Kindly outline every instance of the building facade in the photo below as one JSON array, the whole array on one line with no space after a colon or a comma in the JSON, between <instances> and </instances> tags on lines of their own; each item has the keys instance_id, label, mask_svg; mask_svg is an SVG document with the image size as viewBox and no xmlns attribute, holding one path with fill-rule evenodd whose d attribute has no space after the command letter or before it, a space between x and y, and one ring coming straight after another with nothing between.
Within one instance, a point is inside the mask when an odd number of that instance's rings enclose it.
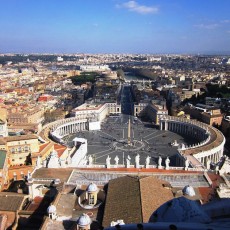
<instances>
[{"instance_id":1,"label":"building facade","mask_svg":"<svg viewBox=\"0 0 230 230\"><path fill-rule=\"evenodd\" d=\"M21 136L11 136L1 139L0 145L0 149L6 150L9 158L9 164L10 166L21 165L32 164L31 159L32 155L39 152L39 144L38 137L35 135L23 135Z\"/></svg>"},{"instance_id":2,"label":"building facade","mask_svg":"<svg viewBox=\"0 0 230 230\"><path fill-rule=\"evenodd\" d=\"M155 123L157 125L159 125L160 118L165 115L168 115L168 111L166 107L166 104L164 102L160 104L156 104L153 100L151 103L149 103L146 109L147 116L149 117L151 121Z\"/></svg>"}]
</instances>

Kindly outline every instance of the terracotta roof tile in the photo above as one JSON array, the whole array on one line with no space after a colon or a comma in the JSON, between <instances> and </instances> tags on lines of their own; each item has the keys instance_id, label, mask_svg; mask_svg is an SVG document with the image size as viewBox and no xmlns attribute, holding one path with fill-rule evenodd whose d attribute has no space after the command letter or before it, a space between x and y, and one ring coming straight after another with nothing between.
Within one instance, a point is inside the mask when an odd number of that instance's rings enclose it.
<instances>
[{"instance_id":1,"label":"terracotta roof tile","mask_svg":"<svg viewBox=\"0 0 230 230\"><path fill-rule=\"evenodd\" d=\"M167 201L173 198L172 190L163 186L168 183L151 176L149 177L138 177L126 176L124 177L118 178L110 181L109 183L104 215L103 222L103 227L110 226L111 221L116 221L119 219L123 219L125 223L129 223L148 222L151 215L158 207Z\"/></svg>"},{"instance_id":2,"label":"terracotta roof tile","mask_svg":"<svg viewBox=\"0 0 230 230\"><path fill-rule=\"evenodd\" d=\"M58 178L62 181L60 182L66 182L68 179L73 169L67 168L54 169L50 168L41 168L39 169L38 169L34 172L32 177L36 179L54 179Z\"/></svg>"},{"instance_id":3,"label":"terracotta roof tile","mask_svg":"<svg viewBox=\"0 0 230 230\"><path fill-rule=\"evenodd\" d=\"M141 198L142 208L143 222L148 222L150 217L152 213L164 203L174 198L172 192L170 188L164 187L164 185L168 184L168 183L162 180L160 180L154 177L147 177L140 179L140 186Z\"/></svg>"},{"instance_id":4,"label":"terracotta roof tile","mask_svg":"<svg viewBox=\"0 0 230 230\"><path fill-rule=\"evenodd\" d=\"M16 211L21 209L22 207L23 202L27 195L18 194L14 193L7 193L4 192L0 193L0 210L3 211Z\"/></svg>"},{"instance_id":5,"label":"terracotta roof tile","mask_svg":"<svg viewBox=\"0 0 230 230\"><path fill-rule=\"evenodd\" d=\"M130 176L127 176L112 180L109 183L108 191L107 195L105 208L103 220L103 226L105 227L110 226L111 221L116 221L119 219L123 219L125 223L135 223L142 222L142 215L140 195L139 182L139 178Z\"/></svg>"}]
</instances>

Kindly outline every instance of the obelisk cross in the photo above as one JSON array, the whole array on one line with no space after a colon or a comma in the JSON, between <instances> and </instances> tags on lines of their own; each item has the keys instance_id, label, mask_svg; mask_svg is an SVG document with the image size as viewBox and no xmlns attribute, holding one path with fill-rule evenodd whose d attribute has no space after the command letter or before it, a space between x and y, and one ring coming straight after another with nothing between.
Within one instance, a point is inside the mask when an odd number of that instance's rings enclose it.
<instances>
[{"instance_id":1,"label":"obelisk cross","mask_svg":"<svg viewBox=\"0 0 230 230\"><path fill-rule=\"evenodd\" d=\"M130 119L129 117L128 126L128 145L131 145L131 124Z\"/></svg>"}]
</instances>

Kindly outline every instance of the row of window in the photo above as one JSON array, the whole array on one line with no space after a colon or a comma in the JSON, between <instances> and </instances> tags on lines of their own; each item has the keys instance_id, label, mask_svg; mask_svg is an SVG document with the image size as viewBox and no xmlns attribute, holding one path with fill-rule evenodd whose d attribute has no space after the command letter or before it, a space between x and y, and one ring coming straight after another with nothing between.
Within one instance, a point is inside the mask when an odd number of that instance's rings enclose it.
<instances>
[{"instance_id":1,"label":"row of window","mask_svg":"<svg viewBox=\"0 0 230 230\"><path fill-rule=\"evenodd\" d=\"M22 160L22 157L19 157L19 160ZM12 159L12 161L15 161L15 159Z\"/></svg>"},{"instance_id":2,"label":"row of window","mask_svg":"<svg viewBox=\"0 0 230 230\"><path fill-rule=\"evenodd\" d=\"M11 153L23 152L27 152L30 151L30 147L28 146L26 146L22 147L20 146L16 148L12 148L10 149Z\"/></svg>"}]
</instances>

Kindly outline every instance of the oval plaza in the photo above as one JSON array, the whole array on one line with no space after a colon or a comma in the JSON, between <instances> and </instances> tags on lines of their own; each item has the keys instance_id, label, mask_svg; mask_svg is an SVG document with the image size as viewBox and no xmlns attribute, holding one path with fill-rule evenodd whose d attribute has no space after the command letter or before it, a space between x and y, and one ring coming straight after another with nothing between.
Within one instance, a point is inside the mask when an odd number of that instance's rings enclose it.
<instances>
[{"instance_id":1,"label":"oval plaza","mask_svg":"<svg viewBox=\"0 0 230 230\"><path fill-rule=\"evenodd\" d=\"M84 105L84 108L78 108L74 117L56 121L47 125L43 131L44 136L67 146L71 149L70 153L67 157L72 158L71 167L130 168L155 168L195 170L203 170L210 167L211 163L218 163L223 154L225 139L222 133L215 128L197 121L165 115L160 117L159 126L154 126L150 123L141 121L138 118L126 115L120 113L120 107L114 103L106 103L97 105Z\"/></svg>"}]
</instances>

